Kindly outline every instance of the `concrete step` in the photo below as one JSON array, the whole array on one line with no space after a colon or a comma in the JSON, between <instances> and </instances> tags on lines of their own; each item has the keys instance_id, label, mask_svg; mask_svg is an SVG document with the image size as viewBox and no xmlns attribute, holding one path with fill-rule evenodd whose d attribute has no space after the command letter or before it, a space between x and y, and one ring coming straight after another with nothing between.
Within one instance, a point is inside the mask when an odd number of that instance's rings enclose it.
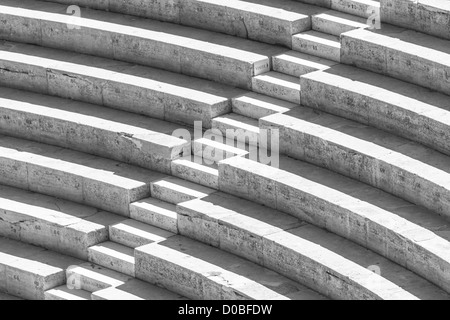
<instances>
[{"instance_id":1,"label":"concrete step","mask_svg":"<svg viewBox=\"0 0 450 320\"><path fill-rule=\"evenodd\" d=\"M383 131L348 120L306 108L298 108L296 113L275 115L269 116L261 120L261 127L280 128L280 150L283 154L318 165L376 187L418 205L422 206L443 216L450 217L450 160L448 156L419 144Z\"/></svg>"},{"instance_id":2,"label":"concrete step","mask_svg":"<svg viewBox=\"0 0 450 320\"><path fill-rule=\"evenodd\" d=\"M233 87L180 74L119 61L71 52L12 42L1 41L0 46L0 85L61 97L148 116L153 118L192 125L193 121L201 121L206 128L210 127L211 118L229 112L231 108L230 99L245 92Z\"/></svg>"},{"instance_id":3,"label":"concrete step","mask_svg":"<svg viewBox=\"0 0 450 320\"><path fill-rule=\"evenodd\" d=\"M0 236L36 245L87 261L88 247L109 240L108 225L124 220L124 218L113 214L71 202L23 190L0 185Z\"/></svg>"},{"instance_id":4,"label":"concrete step","mask_svg":"<svg viewBox=\"0 0 450 320\"><path fill-rule=\"evenodd\" d=\"M91 293L83 290L71 289L68 288L67 285L65 285L52 289L45 292L45 300L52 300L56 301L69 300L74 300L78 301L85 300L91 300Z\"/></svg>"},{"instance_id":5,"label":"concrete step","mask_svg":"<svg viewBox=\"0 0 450 320\"><path fill-rule=\"evenodd\" d=\"M221 191L276 209L348 239L383 256L416 273L450 293L450 255L450 226L447 219L421 207L395 197L380 190L313 165L286 157L281 157L279 169L260 164L243 158L233 158L222 161L219 165Z\"/></svg>"},{"instance_id":6,"label":"concrete step","mask_svg":"<svg viewBox=\"0 0 450 320\"><path fill-rule=\"evenodd\" d=\"M275 1L261 0L257 2L232 0L190 0L177 3L151 2L143 4L137 0L124 2L117 0L106 2L87 3L82 0L75 0L71 2L67 0L52 0L56 2L67 4L76 4L80 6L88 6L92 8L149 18L157 20L180 24L208 30L268 43L291 46L291 36L296 33L311 29L311 20L308 16L324 9L316 7L284 0Z\"/></svg>"},{"instance_id":7,"label":"concrete step","mask_svg":"<svg viewBox=\"0 0 450 320\"><path fill-rule=\"evenodd\" d=\"M294 299L298 300L313 299L324 299L321 295L272 271L263 268L249 261L193 240L179 236L175 236L157 244L151 244L136 249L136 274L137 278L162 287L192 299L227 300L241 300L256 299L260 300L283 299Z\"/></svg>"},{"instance_id":8,"label":"concrete step","mask_svg":"<svg viewBox=\"0 0 450 320\"><path fill-rule=\"evenodd\" d=\"M307 32L301 33L293 36L293 50L303 53L334 61L339 63L341 60L341 45L339 37L315 31L309 31Z\"/></svg>"},{"instance_id":9,"label":"concrete step","mask_svg":"<svg viewBox=\"0 0 450 320\"><path fill-rule=\"evenodd\" d=\"M214 140L207 138L203 138L196 140L192 142L193 154L198 157L202 159L205 164L209 165L218 164L221 160L237 156L241 156L245 157L250 153L243 148L238 148L233 140L231 140L224 138L222 133L218 130L216 130L217 134L215 133L212 135L215 137L219 136L221 139Z\"/></svg>"},{"instance_id":10,"label":"concrete step","mask_svg":"<svg viewBox=\"0 0 450 320\"><path fill-rule=\"evenodd\" d=\"M194 199L206 197L213 193L218 191L213 189L198 185L188 181L173 177L168 177L151 183L151 194L152 198L153 198L173 204L176 204Z\"/></svg>"},{"instance_id":11,"label":"concrete step","mask_svg":"<svg viewBox=\"0 0 450 320\"><path fill-rule=\"evenodd\" d=\"M373 10L375 9L379 11L380 5L380 0L295 0L297 1L309 4L317 5L323 7L350 14L361 17L367 18L371 15Z\"/></svg>"},{"instance_id":12,"label":"concrete step","mask_svg":"<svg viewBox=\"0 0 450 320\"><path fill-rule=\"evenodd\" d=\"M107 288L120 286L130 281L135 278L129 276L95 264L87 262L76 266L72 266L66 270L67 280L66 287L76 290L82 290L91 293L99 291Z\"/></svg>"},{"instance_id":13,"label":"concrete step","mask_svg":"<svg viewBox=\"0 0 450 320\"><path fill-rule=\"evenodd\" d=\"M423 144L450 156L450 108L448 96L414 85L385 76L355 68L340 65L331 68L324 72L315 72L301 77L301 85L303 89L302 100L302 105L317 109L366 124Z\"/></svg>"},{"instance_id":14,"label":"concrete step","mask_svg":"<svg viewBox=\"0 0 450 320\"><path fill-rule=\"evenodd\" d=\"M136 279L132 279L124 284L116 287L111 287L101 290L92 293L92 300L161 300L185 300L187 299L180 295L150 284Z\"/></svg>"},{"instance_id":15,"label":"concrete step","mask_svg":"<svg viewBox=\"0 0 450 320\"><path fill-rule=\"evenodd\" d=\"M257 93L264 94L268 96L293 103L300 104L300 88L299 79L282 73L276 72L271 71L253 78L253 91Z\"/></svg>"},{"instance_id":16,"label":"concrete step","mask_svg":"<svg viewBox=\"0 0 450 320\"><path fill-rule=\"evenodd\" d=\"M26 139L80 151L166 173L171 174L171 161L190 148L190 142L171 135L177 130L186 129L181 126L150 118L130 113L98 106L22 91L0 87L0 111L3 115L0 121L0 133Z\"/></svg>"},{"instance_id":17,"label":"concrete step","mask_svg":"<svg viewBox=\"0 0 450 320\"><path fill-rule=\"evenodd\" d=\"M121 60L215 81L251 90L251 77L270 70L269 57L282 51L282 47L279 47L217 33L146 19L96 10L84 10L82 18L71 23L66 14L67 6L47 2L24 0L5 0L0 7L5 27L0 35L4 40L23 42ZM18 24L26 23L28 27L16 32Z\"/></svg>"},{"instance_id":18,"label":"concrete step","mask_svg":"<svg viewBox=\"0 0 450 320\"><path fill-rule=\"evenodd\" d=\"M212 124L212 128L218 130L229 140L233 140L237 142L237 143L241 142L243 144L249 144L254 146L258 146L260 141L259 136L260 133L258 120L253 119L248 117L233 113L232 113L219 117L213 119Z\"/></svg>"},{"instance_id":19,"label":"concrete step","mask_svg":"<svg viewBox=\"0 0 450 320\"><path fill-rule=\"evenodd\" d=\"M208 187L214 189L218 189L218 172L216 164L210 165L206 165L202 158L192 155L175 160L171 162L172 169L172 175L179 178Z\"/></svg>"},{"instance_id":20,"label":"concrete step","mask_svg":"<svg viewBox=\"0 0 450 320\"><path fill-rule=\"evenodd\" d=\"M9 295L28 300L45 300L45 291L61 286L65 284L66 280L65 270L70 266L81 263L81 260L45 250L45 249L4 238L0 238L0 276L0 291Z\"/></svg>"},{"instance_id":21,"label":"concrete step","mask_svg":"<svg viewBox=\"0 0 450 320\"><path fill-rule=\"evenodd\" d=\"M134 249L125 246L120 244L108 241L98 245L89 248L89 261L93 263L129 276L135 277L135 264Z\"/></svg>"},{"instance_id":22,"label":"concrete step","mask_svg":"<svg viewBox=\"0 0 450 320\"><path fill-rule=\"evenodd\" d=\"M128 219L117 224L109 226L110 238L111 241L134 249L135 248L152 243L158 242L166 240L175 234L162 229L131 219Z\"/></svg>"},{"instance_id":23,"label":"concrete step","mask_svg":"<svg viewBox=\"0 0 450 320\"><path fill-rule=\"evenodd\" d=\"M343 33L353 30L358 29L364 29L370 27L367 22L366 18L359 17L352 15L346 14L335 10L331 10L326 12L317 14L311 17L312 21L312 29L316 31L332 35L339 36Z\"/></svg>"},{"instance_id":24,"label":"concrete step","mask_svg":"<svg viewBox=\"0 0 450 320\"><path fill-rule=\"evenodd\" d=\"M390 26L385 24L382 29L375 32L365 29L354 30L341 35L342 53L342 63L352 65L367 70L382 74L450 95L450 44L450 40L445 40L414 31Z\"/></svg>"},{"instance_id":25,"label":"concrete step","mask_svg":"<svg viewBox=\"0 0 450 320\"><path fill-rule=\"evenodd\" d=\"M382 21L391 24L396 25L428 34L441 38L450 39L450 3L445 0L419 1L407 0L400 0L393 2L385 0L380 0L381 12L381 17Z\"/></svg>"},{"instance_id":26,"label":"concrete step","mask_svg":"<svg viewBox=\"0 0 450 320\"><path fill-rule=\"evenodd\" d=\"M311 72L325 70L337 64L337 62L325 59L295 51L289 51L282 54L272 57L273 65L273 70L277 72L282 73L296 77L300 77L300 76Z\"/></svg>"},{"instance_id":27,"label":"concrete step","mask_svg":"<svg viewBox=\"0 0 450 320\"><path fill-rule=\"evenodd\" d=\"M237 97L232 100L233 113L242 115L246 117L258 120L266 116L277 113L283 113L288 111L297 106L297 104L292 103L278 99L266 96L266 95L251 92Z\"/></svg>"},{"instance_id":28,"label":"concrete step","mask_svg":"<svg viewBox=\"0 0 450 320\"><path fill-rule=\"evenodd\" d=\"M0 301L13 301L24 300L17 297L4 293L0 292Z\"/></svg>"},{"instance_id":29,"label":"concrete step","mask_svg":"<svg viewBox=\"0 0 450 320\"><path fill-rule=\"evenodd\" d=\"M176 208L174 204L159 200L155 198L147 198L130 204L130 217L135 220L163 229L176 234L178 233L177 222L177 217Z\"/></svg>"},{"instance_id":30,"label":"concrete step","mask_svg":"<svg viewBox=\"0 0 450 320\"><path fill-rule=\"evenodd\" d=\"M129 217L129 204L149 196L151 182L164 178L162 174L132 166L122 163L62 148L4 136L0 136L0 183L6 185L56 197L108 211L124 216Z\"/></svg>"},{"instance_id":31,"label":"concrete step","mask_svg":"<svg viewBox=\"0 0 450 320\"><path fill-rule=\"evenodd\" d=\"M177 206L180 234L219 248L274 270L332 298L341 299L361 299L365 297L391 299L395 298L414 299L450 299L450 295L415 274L377 254L345 239L278 211L222 193L217 193L206 199L198 199L183 203ZM368 269L376 265L381 271L375 286L369 282L369 278L376 278ZM345 283L346 289L343 293L342 285L335 282L325 275L330 273ZM298 269L300 263L302 268Z\"/></svg>"}]
</instances>

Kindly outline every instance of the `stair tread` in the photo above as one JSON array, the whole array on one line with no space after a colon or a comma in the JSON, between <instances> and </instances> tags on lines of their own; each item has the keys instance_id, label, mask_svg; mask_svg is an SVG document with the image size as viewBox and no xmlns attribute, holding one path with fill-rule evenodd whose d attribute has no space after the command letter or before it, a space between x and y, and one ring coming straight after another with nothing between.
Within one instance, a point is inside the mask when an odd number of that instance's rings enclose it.
<instances>
[{"instance_id":1,"label":"stair tread","mask_svg":"<svg viewBox=\"0 0 450 320\"><path fill-rule=\"evenodd\" d=\"M299 82L298 78L288 75L277 72L271 71L255 77L258 80L267 82L297 90L300 90L299 86Z\"/></svg>"},{"instance_id":2,"label":"stair tread","mask_svg":"<svg viewBox=\"0 0 450 320\"><path fill-rule=\"evenodd\" d=\"M62 285L64 286L57 287L53 289L46 291L46 295L50 295L52 300L56 298L62 300L91 300L91 293L84 290L78 289L70 289L66 286L68 285Z\"/></svg>"},{"instance_id":3,"label":"stair tread","mask_svg":"<svg viewBox=\"0 0 450 320\"><path fill-rule=\"evenodd\" d=\"M231 113L223 116L214 118L213 122L217 121L222 123L233 128L237 128L256 133L259 133L259 124L257 120L244 116L235 113Z\"/></svg>"},{"instance_id":4,"label":"stair tread","mask_svg":"<svg viewBox=\"0 0 450 320\"><path fill-rule=\"evenodd\" d=\"M107 255L115 258L129 263L134 264L135 261L134 256L134 251L133 249L120 244L109 241L97 245L89 248L90 251L95 251L104 255Z\"/></svg>"},{"instance_id":5,"label":"stair tread","mask_svg":"<svg viewBox=\"0 0 450 320\"><path fill-rule=\"evenodd\" d=\"M330 10L316 15L314 16L326 20L328 20L333 22L347 25L359 28L363 27L367 27L367 20L364 18L345 13L338 11L334 10Z\"/></svg>"},{"instance_id":6,"label":"stair tread","mask_svg":"<svg viewBox=\"0 0 450 320\"><path fill-rule=\"evenodd\" d=\"M294 35L293 37L298 39L302 39L320 44L335 48L340 48L340 42L339 37L312 30L313 31L310 31Z\"/></svg>"}]
</instances>

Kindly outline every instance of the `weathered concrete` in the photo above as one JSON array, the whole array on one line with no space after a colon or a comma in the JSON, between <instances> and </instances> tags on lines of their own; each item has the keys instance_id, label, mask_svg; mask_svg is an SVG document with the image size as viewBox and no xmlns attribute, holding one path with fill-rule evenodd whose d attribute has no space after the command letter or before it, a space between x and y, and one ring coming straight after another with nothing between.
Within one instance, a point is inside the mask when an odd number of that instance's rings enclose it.
<instances>
[{"instance_id":1,"label":"weathered concrete","mask_svg":"<svg viewBox=\"0 0 450 320\"><path fill-rule=\"evenodd\" d=\"M273 65L273 70L277 72L287 74L296 77L312 72L320 70L325 70L337 64L337 62L324 59L314 56L295 51L288 51L288 52L272 57Z\"/></svg>"},{"instance_id":2,"label":"weathered concrete","mask_svg":"<svg viewBox=\"0 0 450 320\"><path fill-rule=\"evenodd\" d=\"M293 36L293 49L300 52L311 55L337 62L341 62L341 55L340 51L341 46L339 38L335 36L315 31L310 31L302 33Z\"/></svg>"},{"instance_id":3,"label":"weathered concrete","mask_svg":"<svg viewBox=\"0 0 450 320\"><path fill-rule=\"evenodd\" d=\"M13 138L0 136L0 182L3 184L68 200L87 205L129 217L129 204L149 196L151 182L161 179L164 175L154 172L90 155L56 147Z\"/></svg>"},{"instance_id":4,"label":"weathered concrete","mask_svg":"<svg viewBox=\"0 0 450 320\"><path fill-rule=\"evenodd\" d=\"M364 69L386 75L450 95L450 42L413 31L393 27L386 25L376 32L361 29L350 31L341 35L341 63L352 65Z\"/></svg>"},{"instance_id":5,"label":"weathered concrete","mask_svg":"<svg viewBox=\"0 0 450 320\"><path fill-rule=\"evenodd\" d=\"M108 240L108 224L113 221L120 221L124 218L106 212L100 213L97 209L42 195L0 185L0 235L6 237L46 248L82 259L87 260L87 249L91 246Z\"/></svg>"},{"instance_id":6,"label":"weathered concrete","mask_svg":"<svg viewBox=\"0 0 450 320\"><path fill-rule=\"evenodd\" d=\"M269 97L262 94L252 92L241 96L236 97L232 100L233 112L244 116L250 118L258 120L263 117L276 113L281 113L286 112L297 106L297 104L290 103L285 101Z\"/></svg>"},{"instance_id":7,"label":"weathered concrete","mask_svg":"<svg viewBox=\"0 0 450 320\"><path fill-rule=\"evenodd\" d=\"M311 166L304 168L305 174L313 173L311 177L303 178L294 168L293 173L270 167L238 157L222 161L219 165L219 184L220 190L279 210L287 213L356 242L382 255L419 274L433 283L450 292L449 263L448 249L450 245L448 236L443 232L444 238L429 230L430 223L424 221L420 224L416 224L414 218L409 217L413 222L398 216L398 210L393 214L386 210L360 199L361 195L354 190L350 193L351 180L338 182L341 178L336 174L336 181L347 188L346 193L315 181L321 174ZM329 174L318 181L325 179L331 182ZM362 190L362 186L355 185L356 190ZM301 163L295 163L294 166L301 166ZM362 196L368 191L364 189ZM387 203L393 201L388 199Z\"/></svg>"},{"instance_id":8,"label":"weathered concrete","mask_svg":"<svg viewBox=\"0 0 450 320\"><path fill-rule=\"evenodd\" d=\"M193 154L207 164L213 165L218 163L223 160L232 157L238 156L245 157L250 153L242 148L235 147L235 141L226 139L220 131L218 131L220 134L220 139L214 140L207 138L203 138L196 140L192 142ZM214 134L213 136L218 137ZM250 138L252 135L250 133Z\"/></svg>"},{"instance_id":9,"label":"weathered concrete","mask_svg":"<svg viewBox=\"0 0 450 320\"><path fill-rule=\"evenodd\" d=\"M388 0L380 0L381 14L381 20L384 22L418 31L443 38L450 39L450 3L445 0L398 0L394 1Z\"/></svg>"},{"instance_id":10,"label":"weathered concrete","mask_svg":"<svg viewBox=\"0 0 450 320\"><path fill-rule=\"evenodd\" d=\"M314 72L301 77L301 87L303 88L302 105L317 109L382 129L411 140L419 142L444 153L450 155L450 126L450 108L448 96L411 84L355 68L340 65L323 72Z\"/></svg>"},{"instance_id":11,"label":"weathered concrete","mask_svg":"<svg viewBox=\"0 0 450 320\"><path fill-rule=\"evenodd\" d=\"M151 195L153 198L173 204L177 204L186 201L199 198L205 197L217 191L213 189L195 184L191 182L183 180L173 177L168 177L161 180L156 181L151 183Z\"/></svg>"},{"instance_id":12,"label":"weathered concrete","mask_svg":"<svg viewBox=\"0 0 450 320\"><path fill-rule=\"evenodd\" d=\"M172 169L172 175L179 178L202 185L206 187L214 189L218 189L218 173L217 166L213 165L211 166L207 166L202 159L195 156L191 155L172 161L171 165Z\"/></svg>"},{"instance_id":13,"label":"weathered concrete","mask_svg":"<svg viewBox=\"0 0 450 320\"><path fill-rule=\"evenodd\" d=\"M62 285L66 282L65 269L69 266L81 263L81 260L44 250L44 249L3 238L0 238L0 290L8 294L21 298L31 300L45 300L45 291Z\"/></svg>"},{"instance_id":14,"label":"weathered concrete","mask_svg":"<svg viewBox=\"0 0 450 320\"><path fill-rule=\"evenodd\" d=\"M80 29L67 29L67 15L61 13L67 9L64 5L45 3L41 10L36 10L36 1L20 0L11 1L11 5L7 6L9 0L6 0L0 8L1 14L0 18L7 23L9 28L0 33L3 39L14 41L24 41L18 34L33 35L28 43L132 62L220 82L251 90L251 78L255 75L268 71L270 67L269 55L281 53L280 48L251 41L191 28L145 19L133 18L123 15L85 9L83 18L76 21ZM18 26L23 24L28 25L27 29Z\"/></svg>"},{"instance_id":15,"label":"weathered concrete","mask_svg":"<svg viewBox=\"0 0 450 320\"><path fill-rule=\"evenodd\" d=\"M143 280L162 287L192 299L230 300L248 300L252 299L265 300L280 299L284 300L293 299L322 299L320 295L286 278L243 259L195 241L179 236L175 236L166 241L137 248L135 252L136 258L136 277Z\"/></svg>"},{"instance_id":16,"label":"weathered concrete","mask_svg":"<svg viewBox=\"0 0 450 320\"><path fill-rule=\"evenodd\" d=\"M175 205L164 201L159 200L155 198L147 198L130 204L130 217L135 220L166 230L172 232L176 234L178 233L177 222L177 216L176 209Z\"/></svg>"},{"instance_id":17,"label":"weathered concrete","mask_svg":"<svg viewBox=\"0 0 450 320\"><path fill-rule=\"evenodd\" d=\"M212 128L218 130L229 140L233 140L237 142L240 138L242 144L249 144L254 146L258 146L260 142L260 136L259 123L257 120L233 113L231 113L224 116L218 117L213 119L212 124ZM234 138L226 133L233 133L235 134Z\"/></svg>"},{"instance_id":18,"label":"weathered concrete","mask_svg":"<svg viewBox=\"0 0 450 320\"><path fill-rule=\"evenodd\" d=\"M449 299L450 296L430 283L411 272L388 260L349 241L318 228L301 222L295 218L275 210L225 194L219 193L212 196L183 203L177 206L180 234L193 238L250 260L261 265L266 266L307 285L311 285L308 275L318 271L303 269L304 275L295 270L297 265L289 265L285 263L300 261L307 258L315 260L323 268L332 268L339 269L338 264L331 263L324 265L315 255L326 256L332 253L339 255L345 260L352 261L364 269L368 266L378 265L382 270L382 280L387 286L389 281L405 290L404 294L416 296L421 299ZM315 285L321 293L337 296L345 299L348 293L335 292L326 281ZM278 246L285 247L286 254L283 262L271 255L266 255L274 244L273 239ZM308 249L313 243L319 244L322 251L313 253ZM300 251L292 248L287 239L292 243L305 242Z\"/></svg>"},{"instance_id":19,"label":"weathered concrete","mask_svg":"<svg viewBox=\"0 0 450 320\"><path fill-rule=\"evenodd\" d=\"M109 226L109 230L110 240L114 242L134 249L135 248L152 243L157 242L163 241L175 235L174 234L159 228L137 221L133 219L128 219L117 224Z\"/></svg>"},{"instance_id":20,"label":"weathered concrete","mask_svg":"<svg viewBox=\"0 0 450 320\"><path fill-rule=\"evenodd\" d=\"M138 66L128 63L52 49L9 42L0 44L1 55L0 62L1 85L5 86L37 92L85 102L144 115L159 119L192 125L193 121L201 121L205 129L210 127L211 118L231 111L231 104L229 100L245 91L212 82L148 67Z\"/></svg>"},{"instance_id":21,"label":"weathered concrete","mask_svg":"<svg viewBox=\"0 0 450 320\"><path fill-rule=\"evenodd\" d=\"M365 18L357 17L337 11L332 10L322 13L318 14L311 17L312 21L312 29L319 32L326 33L331 35L340 36L342 33L361 28L367 28L369 27Z\"/></svg>"},{"instance_id":22,"label":"weathered concrete","mask_svg":"<svg viewBox=\"0 0 450 320\"><path fill-rule=\"evenodd\" d=\"M134 249L112 242L108 241L98 245L90 247L88 251L89 253L89 261L96 264L104 267L135 278L135 266Z\"/></svg>"}]
</instances>

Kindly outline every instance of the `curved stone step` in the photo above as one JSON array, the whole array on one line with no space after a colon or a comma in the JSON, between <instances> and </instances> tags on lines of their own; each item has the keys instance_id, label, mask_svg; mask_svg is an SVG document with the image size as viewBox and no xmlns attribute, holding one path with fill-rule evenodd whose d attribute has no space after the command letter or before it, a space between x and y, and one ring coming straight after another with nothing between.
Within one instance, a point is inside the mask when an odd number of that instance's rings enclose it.
<instances>
[{"instance_id":1,"label":"curved stone step","mask_svg":"<svg viewBox=\"0 0 450 320\"><path fill-rule=\"evenodd\" d=\"M300 77L300 76L311 72L325 70L337 64L337 62L321 58L311 55L295 51L289 51L282 54L272 57L273 65L273 70L277 72L282 73L296 77Z\"/></svg>"},{"instance_id":2,"label":"curved stone step","mask_svg":"<svg viewBox=\"0 0 450 320\"><path fill-rule=\"evenodd\" d=\"M450 158L441 153L406 139L348 120L306 108L297 108L295 112L288 114L271 115L260 120L261 127L280 128L280 151L284 154L318 165L366 183L414 203L425 207L443 216L450 217Z\"/></svg>"},{"instance_id":3,"label":"curved stone step","mask_svg":"<svg viewBox=\"0 0 450 320\"><path fill-rule=\"evenodd\" d=\"M230 99L246 91L213 82L175 73L119 61L87 55L81 55L77 53L25 44L0 41L0 84L4 86L31 91L94 104L148 116L154 118L192 125L193 121L201 121L205 129L210 127L211 118L231 111Z\"/></svg>"},{"instance_id":4,"label":"curved stone step","mask_svg":"<svg viewBox=\"0 0 450 320\"><path fill-rule=\"evenodd\" d=\"M93 246L88 249L89 255L89 262L93 263L98 265L118 272L131 277L135 277L135 264L134 249L111 241L107 241L97 245Z\"/></svg>"},{"instance_id":5,"label":"curved stone step","mask_svg":"<svg viewBox=\"0 0 450 320\"><path fill-rule=\"evenodd\" d=\"M246 89L251 89L251 78L270 69L270 57L284 50L279 47L202 30L146 19L96 10L84 10L81 18L74 17L68 18L66 13L67 6L47 2L24 0L5 0L0 7L1 17L5 24L0 35L5 40L24 42L131 62L228 84Z\"/></svg>"},{"instance_id":6,"label":"curved stone step","mask_svg":"<svg viewBox=\"0 0 450 320\"><path fill-rule=\"evenodd\" d=\"M67 285L63 285L47 291L45 293L45 300L59 301L72 300L79 301L92 300L91 297L91 293L83 290L71 289L68 288Z\"/></svg>"},{"instance_id":7,"label":"curved stone step","mask_svg":"<svg viewBox=\"0 0 450 320\"><path fill-rule=\"evenodd\" d=\"M199 184L206 187L214 189L218 189L218 174L217 165L206 165L202 158L192 155L190 156L186 156L182 158L177 159L171 162L172 174L173 176L192 182Z\"/></svg>"},{"instance_id":8,"label":"curved stone step","mask_svg":"<svg viewBox=\"0 0 450 320\"><path fill-rule=\"evenodd\" d=\"M177 222L177 218L176 207L174 204L153 198L147 198L130 204L130 217L135 220L160 228L176 234L178 233Z\"/></svg>"},{"instance_id":9,"label":"curved stone step","mask_svg":"<svg viewBox=\"0 0 450 320\"><path fill-rule=\"evenodd\" d=\"M65 270L70 266L79 264L83 261L50 251L41 248L5 238L0 238L0 291L19 298L30 300L44 300L46 291L65 284L66 280Z\"/></svg>"},{"instance_id":10,"label":"curved stone step","mask_svg":"<svg viewBox=\"0 0 450 320\"><path fill-rule=\"evenodd\" d=\"M234 113L250 118L257 120L263 117L276 113L281 113L286 112L293 108L297 106L297 104L292 103L263 95L253 92L251 92L232 99L232 108Z\"/></svg>"},{"instance_id":11,"label":"curved stone step","mask_svg":"<svg viewBox=\"0 0 450 320\"><path fill-rule=\"evenodd\" d=\"M301 93L299 79L295 77L285 74L277 72L272 71L253 77L253 86L252 88L254 92L262 94L278 99L297 104L300 104L300 99Z\"/></svg>"},{"instance_id":12,"label":"curved stone step","mask_svg":"<svg viewBox=\"0 0 450 320\"><path fill-rule=\"evenodd\" d=\"M172 177L168 177L151 183L151 196L156 199L173 204L177 204L183 202L194 199L205 197L217 191L217 190L206 187L187 181L178 178Z\"/></svg>"},{"instance_id":13,"label":"curved stone step","mask_svg":"<svg viewBox=\"0 0 450 320\"><path fill-rule=\"evenodd\" d=\"M342 33L361 28L364 29L370 27L367 23L367 19L339 12L340 11L331 10L321 13L320 13L311 17L312 21L312 30L337 36L340 36Z\"/></svg>"},{"instance_id":14,"label":"curved stone step","mask_svg":"<svg viewBox=\"0 0 450 320\"><path fill-rule=\"evenodd\" d=\"M278 274L239 257L190 239L180 236L174 236L165 241L140 247L135 250L136 264L136 277L147 282L157 285L192 299L227 300L247 300L251 299L264 300L271 300L276 299L289 300L293 299L297 300L324 299L321 295L301 285Z\"/></svg>"},{"instance_id":15,"label":"curved stone step","mask_svg":"<svg viewBox=\"0 0 450 320\"><path fill-rule=\"evenodd\" d=\"M303 32L293 36L293 50L303 53L315 56L336 62L340 62L341 58L341 49L341 45L339 37L320 32L314 31Z\"/></svg>"},{"instance_id":16,"label":"curved stone step","mask_svg":"<svg viewBox=\"0 0 450 320\"><path fill-rule=\"evenodd\" d=\"M380 290L378 298L372 282L363 280L363 273L368 277L373 276L364 270L376 267L381 277L377 282L378 288L389 287L389 282L401 288L395 297L386 296L383 298L401 298L403 290L403 298L436 299L450 299L450 295L415 274L392 262L350 241L308 224L281 212L222 193L217 193L212 196L183 203L177 206L180 234L217 247L274 270L292 279L300 282L332 298L344 299L381 298Z\"/></svg>"},{"instance_id":17,"label":"curved stone step","mask_svg":"<svg viewBox=\"0 0 450 320\"><path fill-rule=\"evenodd\" d=\"M150 196L150 183L159 180L165 176L159 173L135 167L122 163L62 148L4 136L0 136L0 183L7 185L80 203L128 217L130 203L143 199Z\"/></svg>"},{"instance_id":18,"label":"curved stone step","mask_svg":"<svg viewBox=\"0 0 450 320\"><path fill-rule=\"evenodd\" d=\"M303 162L284 157L280 158L280 169L275 168L239 157L236 157L219 162L219 186L220 190L267 206L289 214L355 242L378 253L383 256L416 273L450 293L450 228L448 220L420 207L394 197L381 191L340 175Z\"/></svg>"},{"instance_id":19,"label":"curved stone step","mask_svg":"<svg viewBox=\"0 0 450 320\"><path fill-rule=\"evenodd\" d=\"M448 96L414 85L374 73L351 67L339 65L322 72L314 72L301 77L302 95L302 105L317 109L366 124L418 142L450 156L450 105Z\"/></svg>"},{"instance_id":20,"label":"curved stone step","mask_svg":"<svg viewBox=\"0 0 450 320\"><path fill-rule=\"evenodd\" d=\"M82 259L87 261L88 247L109 240L108 226L123 220L124 218L107 212L56 198L18 189L0 185L0 236L40 246L51 250Z\"/></svg>"},{"instance_id":21,"label":"curved stone step","mask_svg":"<svg viewBox=\"0 0 450 320\"><path fill-rule=\"evenodd\" d=\"M177 130L185 128L180 126L134 114L93 105L6 88L0 88L0 133L88 153L157 171L171 174L171 161L178 158L185 152L189 152L190 142L171 135Z\"/></svg>"},{"instance_id":22,"label":"curved stone step","mask_svg":"<svg viewBox=\"0 0 450 320\"><path fill-rule=\"evenodd\" d=\"M341 62L371 71L386 75L450 95L450 41L442 39L421 33L384 24L382 28L376 32L365 29L361 29L350 31L341 35Z\"/></svg>"}]
</instances>

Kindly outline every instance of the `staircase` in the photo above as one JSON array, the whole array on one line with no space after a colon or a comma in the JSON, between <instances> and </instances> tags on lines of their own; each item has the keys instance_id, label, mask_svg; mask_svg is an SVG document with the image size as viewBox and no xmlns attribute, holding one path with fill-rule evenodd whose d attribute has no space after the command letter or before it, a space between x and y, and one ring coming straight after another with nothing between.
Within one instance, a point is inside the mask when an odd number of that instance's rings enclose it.
<instances>
[{"instance_id":1,"label":"staircase","mask_svg":"<svg viewBox=\"0 0 450 320\"><path fill-rule=\"evenodd\" d=\"M220 0L152 1L0 0L0 300L327 300L450 300L450 8L447 1L383 0ZM381 22L381 29L371 28L373 22Z\"/></svg>"}]
</instances>

